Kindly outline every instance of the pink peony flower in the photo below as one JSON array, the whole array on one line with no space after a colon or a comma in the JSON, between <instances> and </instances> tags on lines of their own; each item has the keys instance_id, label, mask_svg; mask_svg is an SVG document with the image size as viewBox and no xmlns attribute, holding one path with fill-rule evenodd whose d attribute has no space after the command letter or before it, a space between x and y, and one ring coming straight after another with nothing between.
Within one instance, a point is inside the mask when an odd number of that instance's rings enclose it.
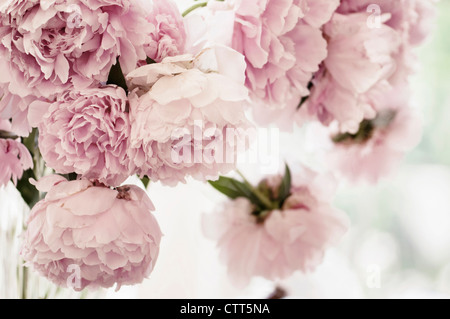
<instances>
[{"instance_id":1,"label":"pink peony flower","mask_svg":"<svg viewBox=\"0 0 450 319\"><path fill-rule=\"evenodd\" d=\"M1 135L13 135L7 132L11 130L11 126L9 121L3 120L0 119L0 187L6 185L11 179L16 185L17 180L21 178L24 171L33 167L33 160L28 150L19 140L15 140Z\"/></svg>"},{"instance_id":2,"label":"pink peony flower","mask_svg":"<svg viewBox=\"0 0 450 319\"><path fill-rule=\"evenodd\" d=\"M34 99L32 96L22 97L7 92L3 96L0 92L1 101L0 99L0 119L4 119L6 120L11 119L11 131L20 136L28 136L31 131L31 127L28 121L28 109L29 105Z\"/></svg>"},{"instance_id":3,"label":"pink peony flower","mask_svg":"<svg viewBox=\"0 0 450 319\"><path fill-rule=\"evenodd\" d=\"M145 51L148 57L157 62L161 62L166 57L179 55L185 53L184 49L186 41L186 33L182 16L175 2L171 0L153 0L153 5L150 11L150 15L146 18L155 28L150 34L151 40L145 47Z\"/></svg>"},{"instance_id":4,"label":"pink peony flower","mask_svg":"<svg viewBox=\"0 0 450 319\"><path fill-rule=\"evenodd\" d=\"M56 101L52 103L40 101L33 102L30 107L29 117L42 120L32 124L39 128L39 145L42 156L48 165L58 173L65 174L74 172L88 179L94 179L111 186L118 186L130 176L130 163L127 153L130 131L130 123L128 109L128 101L125 91L121 88L112 85L98 88L91 88L79 91L68 91L57 96Z\"/></svg>"},{"instance_id":5,"label":"pink peony flower","mask_svg":"<svg viewBox=\"0 0 450 319\"><path fill-rule=\"evenodd\" d=\"M245 61L242 55L226 47L217 47L203 50L196 56L187 55L164 59L161 63L144 66L130 73L127 78L131 89L135 89L130 99L131 130L129 155L140 174L149 176L151 180L160 181L169 185L175 185L179 182L184 182L187 175L199 180L216 179L218 174L227 172L235 168L237 153L239 146L234 137L242 137L241 132L248 127L243 108L243 104L248 95L244 82Z\"/></svg>"},{"instance_id":6,"label":"pink peony flower","mask_svg":"<svg viewBox=\"0 0 450 319\"><path fill-rule=\"evenodd\" d=\"M269 0L246 1L242 0L228 0L224 2L208 2L209 9L217 11L232 10L235 14L235 21L232 39L232 47L243 54L246 58L247 66L246 73L247 77L246 84L250 91L253 104L255 108L254 112L256 122L263 124L276 121L282 110L288 112L297 108L303 96L309 95L308 85L312 78L314 72L318 71L319 64L327 57L326 42L320 29L322 25L328 21L340 2L336 0L297 0L291 1Z\"/></svg>"},{"instance_id":7,"label":"pink peony flower","mask_svg":"<svg viewBox=\"0 0 450 319\"><path fill-rule=\"evenodd\" d=\"M30 95L46 98L71 88L83 89L95 82L106 81L111 67L119 59L124 72L128 72L135 68L139 60L145 59L144 45L146 38L144 31L149 26L145 19L145 13L136 1L125 0L115 1L85 0L67 1L69 0L31 1L12 0L0 5L0 35L2 39L0 43L0 71L2 75L0 82L10 93L23 97Z\"/></svg>"},{"instance_id":8,"label":"pink peony flower","mask_svg":"<svg viewBox=\"0 0 450 319\"><path fill-rule=\"evenodd\" d=\"M436 15L435 0L402 0L398 1L380 0L373 1L369 0L343 0L338 10L339 12L345 14L371 11L371 15L368 22L377 28L376 23L380 23L379 14L389 14L389 19L383 23L397 32L401 39L401 45L395 57L397 65L396 71L389 81L397 85L404 85L407 81L409 76L416 70L418 62L413 49L424 41L431 31L434 25L434 19Z\"/></svg>"},{"instance_id":9,"label":"pink peony flower","mask_svg":"<svg viewBox=\"0 0 450 319\"><path fill-rule=\"evenodd\" d=\"M349 221L345 214L331 206L331 185L330 180L305 169L304 173L294 178L291 194L285 201L281 209L263 212L259 217L254 214L255 208L250 201L245 198L240 198L226 203L221 211L204 216L203 227L205 235L211 239L217 240L221 260L228 268L228 272L233 282L239 286L245 286L253 276L260 276L270 280L282 279L290 276L296 271L313 271L322 261L326 248L341 238L348 228ZM267 181L267 186L272 189L277 181L276 189L280 187L281 177Z\"/></svg>"},{"instance_id":10,"label":"pink peony flower","mask_svg":"<svg viewBox=\"0 0 450 319\"><path fill-rule=\"evenodd\" d=\"M155 208L144 191L135 186L126 186L115 189L95 185L87 180L66 181L62 176L53 175L42 179L36 185L39 190L47 193L46 198L35 205L28 220L27 230L24 234L24 241L21 253L28 266L32 266L38 272L59 286L70 287L78 291L87 288L111 287L117 282L117 290L123 285L130 285L140 283L151 273L157 260L162 233L156 220L151 213Z\"/></svg>"},{"instance_id":11,"label":"pink peony flower","mask_svg":"<svg viewBox=\"0 0 450 319\"><path fill-rule=\"evenodd\" d=\"M410 151L420 142L422 130L422 123L421 118L417 111L409 106L409 93L407 89L397 88L387 93L383 92L385 96L379 96L377 107L377 116L371 120L366 120L361 123L358 133L352 134L338 134L333 136L334 145L331 151L327 153L327 158L332 168L336 170L339 174L353 182L367 181L371 183L376 183L382 177L390 174L403 158L406 152Z\"/></svg>"},{"instance_id":12,"label":"pink peony flower","mask_svg":"<svg viewBox=\"0 0 450 319\"><path fill-rule=\"evenodd\" d=\"M435 4L436 0L402 0L398 1L382 0L342 0L338 12L344 14L367 11L371 7L378 6L380 12L370 11L374 15L381 13L388 13L392 16L385 24L404 34L406 43L416 46L423 42L430 32L433 27L433 21L436 9Z\"/></svg>"},{"instance_id":13,"label":"pink peony flower","mask_svg":"<svg viewBox=\"0 0 450 319\"><path fill-rule=\"evenodd\" d=\"M375 117L375 112L372 105L366 101L365 95L378 86L386 84L395 71L397 66L395 58L400 46L400 38L397 32L383 23L377 28L370 28L367 22L369 13L359 13L344 15L336 13L328 24L323 28L328 40L328 55L321 70L312 81L313 87L311 95L305 104L303 113L314 114L323 124L328 125L335 120L339 123L341 131L355 133L364 119ZM390 16L382 14L380 22L385 22Z\"/></svg>"}]
</instances>

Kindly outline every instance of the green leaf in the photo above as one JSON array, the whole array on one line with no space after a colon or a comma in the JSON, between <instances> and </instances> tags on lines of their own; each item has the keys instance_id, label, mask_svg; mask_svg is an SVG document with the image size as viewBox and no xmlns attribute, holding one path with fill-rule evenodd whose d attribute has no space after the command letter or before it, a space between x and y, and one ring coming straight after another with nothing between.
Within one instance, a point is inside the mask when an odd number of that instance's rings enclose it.
<instances>
[{"instance_id":1,"label":"green leaf","mask_svg":"<svg viewBox=\"0 0 450 319\"><path fill-rule=\"evenodd\" d=\"M297 111L301 109L301 108L309 98L311 96L306 96L302 97L297 107Z\"/></svg>"},{"instance_id":2,"label":"green leaf","mask_svg":"<svg viewBox=\"0 0 450 319\"><path fill-rule=\"evenodd\" d=\"M250 187L252 186L233 179L231 179L231 183L235 186L235 188L243 194L244 195L239 197L244 197L250 200L250 202L257 206L257 207L262 209L266 207L263 203L254 192L254 190Z\"/></svg>"},{"instance_id":3,"label":"green leaf","mask_svg":"<svg viewBox=\"0 0 450 319\"><path fill-rule=\"evenodd\" d=\"M150 182L150 180L147 176L143 176L145 177L141 178L141 181L146 189L147 189L148 186Z\"/></svg>"},{"instance_id":4,"label":"green leaf","mask_svg":"<svg viewBox=\"0 0 450 319\"><path fill-rule=\"evenodd\" d=\"M263 203L253 191L250 185L231 178L221 176L218 181L209 181L210 184L217 190L231 199L235 199L241 197L246 198L259 209L266 209L266 207Z\"/></svg>"},{"instance_id":5,"label":"green leaf","mask_svg":"<svg viewBox=\"0 0 450 319\"><path fill-rule=\"evenodd\" d=\"M209 181L210 184L217 190L231 199L235 199L239 197L244 197L248 198L248 196L251 191L245 184L231 178L221 176L217 181Z\"/></svg>"},{"instance_id":6,"label":"green leaf","mask_svg":"<svg viewBox=\"0 0 450 319\"><path fill-rule=\"evenodd\" d=\"M310 95L302 97L300 102L298 106L297 105L297 110L299 110L310 97ZM309 82L307 87L310 92L314 85L315 84L313 84L312 80Z\"/></svg>"},{"instance_id":7,"label":"green leaf","mask_svg":"<svg viewBox=\"0 0 450 319\"><path fill-rule=\"evenodd\" d=\"M291 194L291 173L289 168L287 164L286 165L285 170L285 174L282 180L282 182L279 189L279 195L280 207L282 206L284 202Z\"/></svg>"},{"instance_id":8,"label":"green leaf","mask_svg":"<svg viewBox=\"0 0 450 319\"><path fill-rule=\"evenodd\" d=\"M36 177L33 171L34 170L29 169L23 173L22 178L18 180L16 188L17 188L21 195L24 200L28 205L31 209L40 199L40 195L38 190L34 186L29 183L29 179L31 178L36 179Z\"/></svg>"},{"instance_id":9,"label":"green leaf","mask_svg":"<svg viewBox=\"0 0 450 319\"><path fill-rule=\"evenodd\" d=\"M120 65L119 58L117 58L116 64L112 66L112 67L110 71L108 79L107 84L113 84L118 86L122 88L128 93L128 87L126 83L126 80L124 76Z\"/></svg>"},{"instance_id":10,"label":"green leaf","mask_svg":"<svg viewBox=\"0 0 450 319\"><path fill-rule=\"evenodd\" d=\"M62 175L64 177L69 181L73 181L78 179L78 174L76 173L71 173Z\"/></svg>"}]
</instances>

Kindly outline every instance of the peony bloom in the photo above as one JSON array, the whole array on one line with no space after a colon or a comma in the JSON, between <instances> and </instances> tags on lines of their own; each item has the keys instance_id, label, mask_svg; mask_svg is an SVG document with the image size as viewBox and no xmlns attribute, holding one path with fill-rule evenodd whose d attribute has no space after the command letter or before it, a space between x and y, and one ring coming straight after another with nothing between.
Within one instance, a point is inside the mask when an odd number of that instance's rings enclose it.
<instances>
[{"instance_id":1,"label":"peony bloom","mask_svg":"<svg viewBox=\"0 0 450 319\"><path fill-rule=\"evenodd\" d=\"M325 60L321 71L317 74L312 82L313 88L307 103L301 107L304 109L300 114L305 113L316 116L323 124L328 125L335 120L339 123L341 132L357 132L360 123L365 119L375 117L375 112L372 105L366 101L366 95L370 95L370 91L381 85L385 85L396 69L397 65L395 58L400 46L400 38L397 32L383 23L377 28L370 28L367 22L369 13L358 13L343 15L336 13L328 24L324 28L324 32L328 40L328 56ZM381 15L379 21L384 22L389 19L389 15Z\"/></svg>"},{"instance_id":2,"label":"peony bloom","mask_svg":"<svg viewBox=\"0 0 450 319\"><path fill-rule=\"evenodd\" d=\"M399 49L395 56L397 67L395 74L389 80L396 85L403 85L408 81L408 76L414 72L417 65L417 59L414 53L414 48L422 43L430 33L434 25L433 21L436 15L435 0L402 0L398 1L380 0L343 0L337 11L343 14L371 11L369 23L376 27L376 23L380 23L379 14L381 13L389 15L389 19L383 23L397 32L401 39L401 44Z\"/></svg>"},{"instance_id":3,"label":"peony bloom","mask_svg":"<svg viewBox=\"0 0 450 319\"><path fill-rule=\"evenodd\" d=\"M60 286L81 290L87 287L91 288L110 287L117 283L117 290L123 285L139 284L151 273L157 260L162 234L158 224L151 212L155 209L144 191L135 186L125 186L115 189L95 185L87 180L66 181L62 176L53 175L42 179L36 184L39 190L47 193L46 197L33 208L28 221L21 253L26 263L51 281Z\"/></svg>"},{"instance_id":4,"label":"peony bloom","mask_svg":"<svg viewBox=\"0 0 450 319\"><path fill-rule=\"evenodd\" d=\"M5 185L12 179L16 185L17 180L21 178L24 171L33 167L33 160L28 150L21 142L1 135L6 134L10 134L6 131L10 131L11 127L9 121L4 120L0 120L0 187Z\"/></svg>"},{"instance_id":5,"label":"peony bloom","mask_svg":"<svg viewBox=\"0 0 450 319\"><path fill-rule=\"evenodd\" d=\"M245 61L242 55L226 47L214 47L200 52L197 56L187 55L166 58L162 62L144 66L130 73L127 78L130 86L134 91L130 98L131 133L129 154L140 175L147 175L153 181L160 181L169 185L175 185L179 182L184 182L187 175L199 180L216 179L218 174L230 171L235 167L237 153L240 146L245 150L246 145L241 145L237 142L248 125L244 114L243 103L247 99L248 93L244 84Z\"/></svg>"},{"instance_id":6,"label":"peony bloom","mask_svg":"<svg viewBox=\"0 0 450 319\"><path fill-rule=\"evenodd\" d=\"M186 33L182 16L175 2L171 0L153 0L153 5L149 11L150 13L147 19L155 28L150 34L151 40L145 47L145 51L148 57L157 62L161 62L166 57L179 55L184 53L184 51L186 40Z\"/></svg>"},{"instance_id":7,"label":"peony bloom","mask_svg":"<svg viewBox=\"0 0 450 319\"><path fill-rule=\"evenodd\" d=\"M31 131L31 127L28 121L28 108L31 103L34 99L32 96L22 97L6 92L3 96L0 92L1 101L0 99L0 119L11 120L11 130L20 136L28 136Z\"/></svg>"},{"instance_id":8,"label":"peony bloom","mask_svg":"<svg viewBox=\"0 0 450 319\"><path fill-rule=\"evenodd\" d=\"M253 204L246 198L241 197L226 203L221 211L203 217L203 226L205 235L211 239L217 240L221 261L227 265L229 275L234 283L239 286L245 286L253 276L260 276L270 280L275 280L289 277L296 271L308 272L314 270L322 261L326 248L341 238L348 228L349 221L345 214L331 206L330 180L317 175L311 171L305 170L303 174L295 177L290 194L279 209L268 211L258 212ZM269 189L270 199L277 198L276 191L281 183L281 177L275 176L261 182L259 188Z\"/></svg>"},{"instance_id":9,"label":"peony bloom","mask_svg":"<svg viewBox=\"0 0 450 319\"><path fill-rule=\"evenodd\" d=\"M331 17L340 2L336 0L296 0L292 1L268 0L249 1L241 0L227 0L223 2L212 1L208 3L208 9L215 11L233 11L235 20L231 43L232 47L246 57L246 84L250 91L255 120L259 123L266 124L275 122L282 112L289 112L296 109L303 96L309 95L308 85L320 64L327 56L326 42L320 29Z\"/></svg>"},{"instance_id":10,"label":"peony bloom","mask_svg":"<svg viewBox=\"0 0 450 319\"><path fill-rule=\"evenodd\" d=\"M10 93L23 97L31 95L46 98L74 87L78 89L85 88L95 82L106 81L112 65L119 59L124 72L128 72L135 68L139 60L145 59L144 44L147 39L143 31L149 28L144 12L136 1L124 0L117 1L83 0L70 1L66 0L33 1L12 0L0 5L0 35L2 39L0 43L0 71L2 75L0 82Z\"/></svg>"},{"instance_id":11,"label":"peony bloom","mask_svg":"<svg viewBox=\"0 0 450 319\"><path fill-rule=\"evenodd\" d=\"M39 129L39 145L41 154L48 166L54 169L57 173L66 174L74 172L87 179L94 179L111 186L118 186L130 176L130 162L127 156L128 142L130 134L130 123L128 109L128 101L125 91L121 88L112 85L98 88L91 88L79 91L68 91L57 96L56 101L52 103L40 101L33 102L30 107L30 118L40 119L40 122L33 122Z\"/></svg>"},{"instance_id":12,"label":"peony bloom","mask_svg":"<svg viewBox=\"0 0 450 319\"><path fill-rule=\"evenodd\" d=\"M357 133L353 134L337 134L333 136L334 145L331 151L326 154L331 167L343 176L354 182L367 181L371 183L376 183L383 176L390 174L403 158L406 153L414 148L420 141L422 130L421 118L415 109L409 107L409 90L398 88L387 93L383 97L379 97L376 117L371 120L363 120Z\"/></svg>"},{"instance_id":13,"label":"peony bloom","mask_svg":"<svg viewBox=\"0 0 450 319\"><path fill-rule=\"evenodd\" d=\"M433 21L435 14L435 0L402 0L398 1L382 0L342 0L338 12L344 14L367 11L370 6L378 6L380 13L389 13L392 17L385 23L390 27L404 34L406 42L414 46L418 45L423 42L430 32L433 27ZM376 15L377 11L371 10L372 14Z\"/></svg>"}]
</instances>

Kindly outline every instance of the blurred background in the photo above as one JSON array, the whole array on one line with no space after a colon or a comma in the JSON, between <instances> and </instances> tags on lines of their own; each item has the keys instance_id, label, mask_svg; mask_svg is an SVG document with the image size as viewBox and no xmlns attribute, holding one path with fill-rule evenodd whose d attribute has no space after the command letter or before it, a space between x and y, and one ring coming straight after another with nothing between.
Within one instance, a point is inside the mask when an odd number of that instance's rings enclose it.
<instances>
[{"instance_id":1,"label":"blurred background","mask_svg":"<svg viewBox=\"0 0 450 319\"><path fill-rule=\"evenodd\" d=\"M420 71L412 79L414 104L424 115L424 134L421 144L407 156L395 174L383 180L376 186L361 186L341 185L336 196L335 205L348 213L352 221L350 230L339 245L327 252L324 262L313 274L296 274L291 278L277 283L255 278L245 290L238 290L229 283L224 266L219 263L215 244L204 237L201 228L201 215L214 212L227 199L207 185L193 181L175 188L164 187L157 183L149 186L149 194L157 209L155 214L164 233L159 260L151 277L142 284L134 287L124 287L118 292L111 290L90 294L76 294L66 290L58 290L41 279L16 271L21 262L17 255L22 216L27 214L27 209L20 205L18 195L12 184L0 191L0 298L19 298L24 277L29 283L28 296L52 297L155 298L266 298L278 287L282 287L290 298L450 298L450 41L450 0L441 0L438 5L437 25L431 37L417 52L421 63ZM300 148L305 131L298 128L292 135L284 134L280 135L280 157L283 161L289 153L289 163L314 161ZM240 168L254 183L261 178L261 171L255 166L242 164ZM139 183L138 179L129 179L134 183Z\"/></svg>"}]
</instances>

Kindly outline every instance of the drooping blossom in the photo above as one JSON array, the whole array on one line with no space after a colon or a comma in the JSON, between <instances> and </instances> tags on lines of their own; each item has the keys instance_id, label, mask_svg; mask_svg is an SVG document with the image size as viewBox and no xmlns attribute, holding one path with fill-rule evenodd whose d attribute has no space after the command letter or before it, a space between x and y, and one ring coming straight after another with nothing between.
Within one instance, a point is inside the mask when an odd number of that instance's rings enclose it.
<instances>
[{"instance_id":1,"label":"drooping blossom","mask_svg":"<svg viewBox=\"0 0 450 319\"><path fill-rule=\"evenodd\" d=\"M150 34L151 39L145 46L145 51L148 57L157 62L161 62L166 57L181 55L185 53L184 51L186 42L186 33L182 16L175 2L171 0L153 0L153 4L149 10L147 21L151 23L154 27Z\"/></svg>"},{"instance_id":2,"label":"drooping blossom","mask_svg":"<svg viewBox=\"0 0 450 319\"><path fill-rule=\"evenodd\" d=\"M327 126L334 121L338 122L341 131L355 133L364 119L370 119L376 115L373 106L365 100L370 92L381 85L386 85L387 81L395 72L397 65L395 57L400 45L400 38L397 32L383 23L390 18L387 14L380 16L381 25L376 28L371 28L367 22L369 14L365 12L345 15L335 13L331 21L324 26L324 32L328 40L328 55L320 71L315 76L312 82L313 86L311 95L303 106L301 113L312 114Z\"/></svg>"},{"instance_id":3,"label":"drooping blossom","mask_svg":"<svg viewBox=\"0 0 450 319\"><path fill-rule=\"evenodd\" d=\"M29 1L13 0L4 2L0 7L0 35L2 40L0 44L0 70L1 74L0 83L10 93L22 97L33 96L46 98L74 87L78 89L85 88L93 83L106 81L111 67L119 59L125 74L135 68L139 60L145 59L144 44L148 38L143 30L149 29L149 25L138 1L123 0L117 1L91 0L59 0L43 1L33 0Z\"/></svg>"},{"instance_id":4,"label":"drooping blossom","mask_svg":"<svg viewBox=\"0 0 450 319\"><path fill-rule=\"evenodd\" d=\"M354 134L336 134L332 135L333 145L330 151L326 155L330 166L343 177L353 182L366 181L370 183L377 183L380 178L388 175L397 167L407 152L411 151L420 141L422 133L422 122L419 112L410 106L409 98L410 94L407 88L398 88L385 92L379 97L376 110L377 114L375 118L370 120L364 120L360 125L358 132Z\"/></svg>"},{"instance_id":5,"label":"drooping blossom","mask_svg":"<svg viewBox=\"0 0 450 319\"><path fill-rule=\"evenodd\" d=\"M321 263L327 248L338 241L347 230L349 222L347 216L339 210L331 206L331 198L334 183L327 178L316 174L304 168L302 174L294 177L290 195L284 202L281 208L255 213L256 207L246 198L240 197L232 201L227 202L220 211L210 214L204 215L203 228L206 236L217 241L221 261L226 265L231 279L234 284L242 287L249 283L252 277L259 276L271 280L276 280L289 277L296 271L308 272L313 270ZM276 198L282 179L279 175L265 180L258 186L269 190L270 198Z\"/></svg>"},{"instance_id":6,"label":"drooping blossom","mask_svg":"<svg viewBox=\"0 0 450 319\"><path fill-rule=\"evenodd\" d=\"M33 122L39 129L39 146L42 156L49 167L62 174L76 173L87 179L94 179L111 186L118 186L130 176L130 163L127 153L131 128L128 110L129 105L126 93L122 88L111 85L103 87L86 89L78 91L68 91L57 96L56 101L52 103L40 101L36 101L31 104L29 116L37 122Z\"/></svg>"},{"instance_id":7,"label":"drooping blossom","mask_svg":"<svg viewBox=\"0 0 450 319\"><path fill-rule=\"evenodd\" d=\"M33 167L33 160L27 148L19 140L2 136L5 134L13 136L15 133L10 132L11 128L10 122L5 120L0 120L0 187L4 186L11 180L16 184L18 180L22 177L24 171Z\"/></svg>"},{"instance_id":8,"label":"drooping blossom","mask_svg":"<svg viewBox=\"0 0 450 319\"><path fill-rule=\"evenodd\" d=\"M403 85L408 81L408 77L416 71L418 62L415 54L414 49L424 41L430 33L434 25L434 19L436 15L436 8L434 0L402 0L398 1L380 0L373 1L369 0L356 1L354 0L342 0L338 12L345 14L363 12L371 12L368 22L372 27L378 27L378 24L382 22L380 18L380 14L389 14L389 19L383 23L397 32L401 39L401 44L399 49L395 56L397 67L394 75L388 80L395 85Z\"/></svg>"},{"instance_id":9,"label":"drooping blossom","mask_svg":"<svg viewBox=\"0 0 450 319\"><path fill-rule=\"evenodd\" d=\"M239 142L248 125L244 112L243 105L249 95L245 85L245 64L243 56L234 50L221 46L203 50L197 56L187 55L165 58L162 62L141 67L128 75L130 89L134 89L130 99L131 130L129 155L140 175L147 175L153 181L160 181L169 185L175 185L179 182L185 182L185 178L190 176L202 181L214 178L235 168L238 151L246 148L245 141Z\"/></svg>"},{"instance_id":10,"label":"drooping blossom","mask_svg":"<svg viewBox=\"0 0 450 319\"><path fill-rule=\"evenodd\" d=\"M405 40L410 44L414 46L421 44L429 34L433 27L433 20L435 16L436 7L435 6L436 0L402 0L398 1L380 0L342 0L337 12L344 14L368 11L373 15L373 23L377 22L376 15L386 13L392 15L386 24L397 31L405 34Z\"/></svg>"},{"instance_id":11,"label":"drooping blossom","mask_svg":"<svg viewBox=\"0 0 450 319\"><path fill-rule=\"evenodd\" d=\"M111 287L117 283L117 290L123 285L131 285L141 283L153 270L158 257L162 234L158 224L152 213L154 206L144 191L135 186L125 186L115 189L95 185L87 180L68 181L57 174L41 179L36 185L39 190L47 193L46 197L33 207L28 221L21 253L28 266L32 266L37 272L59 286L72 288L79 291L85 288Z\"/></svg>"}]
</instances>

